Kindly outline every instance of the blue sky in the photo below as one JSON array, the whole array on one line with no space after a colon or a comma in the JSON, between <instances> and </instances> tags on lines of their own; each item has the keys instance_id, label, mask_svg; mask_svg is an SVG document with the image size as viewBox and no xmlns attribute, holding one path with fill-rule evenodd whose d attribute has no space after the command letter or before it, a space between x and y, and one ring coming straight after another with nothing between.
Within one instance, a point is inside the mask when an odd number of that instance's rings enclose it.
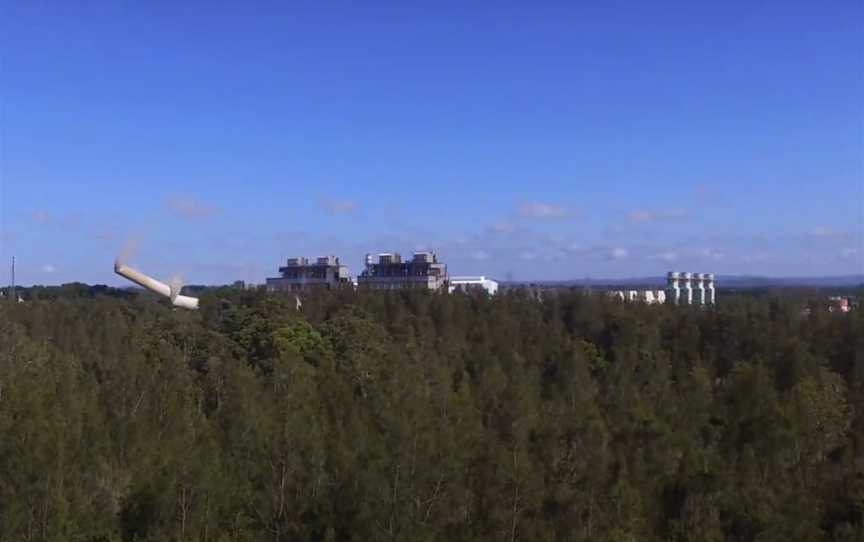
<instances>
[{"instance_id":1,"label":"blue sky","mask_svg":"<svg viewBox=\"0 0 864 542\"><path fill-rule=\"evenodd\" d=\"M0 2L0 259L17 257L19 282L48 284L75 281L123 284L111 271L112 259L126 244L136 246L130 262L157 276L183 275L190 284L264 279L289 255L337 254L356 274L366 252L435 248L453 273L528 280L652 275L675 269L721 273L797 276L864 272L864 130L864 5L860 2L499 2L493 3L349 2Z\"/></svg>"}]
</instances>

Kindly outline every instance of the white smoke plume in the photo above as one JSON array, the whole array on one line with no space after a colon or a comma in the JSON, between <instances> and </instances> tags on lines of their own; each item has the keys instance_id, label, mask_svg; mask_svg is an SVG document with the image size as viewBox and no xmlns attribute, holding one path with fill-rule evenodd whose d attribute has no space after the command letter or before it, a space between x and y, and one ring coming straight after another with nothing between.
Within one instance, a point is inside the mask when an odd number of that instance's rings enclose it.
<instances>
[{"instance_id":1,"label":"white smoke plume","mask_svg":"<svg viewBox=\"0 0 864 542\"><path fill-rule=\"evenodd\" d=\"M133 257L137 251L138 242L137 239L129 238L124 243L116 259L116 264L124 265L127 261Z\"/></svg>"},{"instance_id":2,"label":"white smoke plume","mask_svg":"<svg viewBox=\"0 0 864 542\"><path fill-rule=\"evenodd\" d=\"M173 302L181 292L183 285L183 280L182 275L178 273L173 276L168 283L170 288L170 297Z\"/></svg>"}]
</instances>

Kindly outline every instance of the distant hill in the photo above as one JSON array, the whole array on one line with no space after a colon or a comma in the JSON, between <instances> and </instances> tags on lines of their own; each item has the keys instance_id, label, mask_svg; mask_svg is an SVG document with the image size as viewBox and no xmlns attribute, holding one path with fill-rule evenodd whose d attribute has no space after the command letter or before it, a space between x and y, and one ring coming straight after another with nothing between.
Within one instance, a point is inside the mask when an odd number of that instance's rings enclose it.
<instances>
[{"instance_id":1,"label":"distant hill","mask_svg":"<svg viewBox=\"0 0 864 542\"><path fill-rule=\"evenodd\" d=\"M730 288L775 287L779 286L792 287L852 287L864 285L864 274L856 275L827 276L815 277L769 277L747 276L721 276L716 279L718 286Z\"/></svg>"}]
</instances>

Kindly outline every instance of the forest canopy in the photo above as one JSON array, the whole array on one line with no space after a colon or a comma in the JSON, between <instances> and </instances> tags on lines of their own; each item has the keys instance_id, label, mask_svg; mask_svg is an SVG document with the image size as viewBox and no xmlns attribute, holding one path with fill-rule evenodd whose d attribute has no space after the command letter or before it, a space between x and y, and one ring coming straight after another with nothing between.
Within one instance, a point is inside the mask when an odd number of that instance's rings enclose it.
<instances>
[{"instance_id":1,"label":"forest canopy","mask_svg":"<svg viewBox=\"0 0 864 542\"><path fill-rule=\"evenodd\" d=\"M306 295L298 312L294 297L227 288L202 292L200 312L178 311L147 296L88 289L82 285L58 293L45 290L21 304L0 303L0 540L103 541L404 540L577 541L864 540L864 312L803 311L797 298L722 296L714 308L629 305L574 289L539 299L518 289L499 296L341 290Z\"/></svg>"}]
</instances>

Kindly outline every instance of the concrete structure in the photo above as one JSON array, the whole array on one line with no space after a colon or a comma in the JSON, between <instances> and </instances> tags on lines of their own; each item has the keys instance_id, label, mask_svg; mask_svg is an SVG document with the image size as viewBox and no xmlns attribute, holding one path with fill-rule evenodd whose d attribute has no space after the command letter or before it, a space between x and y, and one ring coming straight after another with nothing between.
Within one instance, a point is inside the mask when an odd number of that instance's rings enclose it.
<instances>
[{"instance_id":1,"label":"concrete structure","mask_svg":"<svg viewBox=\"0 0 864 542\"><path fill-rule=\"evenodd\" d=\"M680 290L679 288L681 275L677 272L669 272L667 276L666 301L671 304L678 305L680 302Z\"/></svg>"},{"instance_id":2,"label":"concrete structure","mask_svg":"<svg viewBox=\"0 0 864 542\"><path fill-rule=\"evenodd\" d=\"M680 282L680 304L692 305L693 301L693 292L692 283L693 273L685 272L680 274L681 279Z\"/></svg>"},{"instance_id":3,"label":"concrete structure","mask_svg":"<svg viewBox=\"0 0 864 542\"><path fill-rule=\"evenodd\" d=\"M357 279L359 288L384 289L419 288L433 290L438 290L446 286L448 278L446 265L438 261L435 252L416 252L411 260L403 261L399 253L380 253L376 263L371 254L367 254L365 270Z\"/></svg>"},{"instance_id":4,"label":"concrete structure","mask_svg":"<svg viewBox=\"0 0 864 542\"><path fill-rule=\"evenodd\" d=\"M715 278L713 273L704 273L705 287L705 304L714 305L716 301Z\"/></svg>"},{"instance_id":5,"label":"concrete structure","mask_svg":"<svg viewBox=\"0 0 864 542\"><path fill-rule=\"evenodd\" d=\"M169 298L174 306L190 309L197 309L199 302L198 298L180 295L182 284L178 281L173 281L170 285L152 278L136 270L121 263L119 259L115 261L114 269L116 273L146 289L159 295Z\"/></svg>"},{"instance_id":6,"label":"concrete structure","mask_svg":"<svg viewBox=\"0 0 864 542\"><path fill-rule=\"evenodd\" d=\"M665 290L645 290L639 292L639 300L647 304L661 303L659 304L665 303Z\"/></svg>"},{"instance_id":7,"label":"concrete structure","mask_svg":"<svg viewBox=\"0 0 864 542\"><path fill-rule=\"evenodd\" d=\"M609 291L609 296L628 302L641 302L647 304L664 303L666 299L666 293L662 290L631 290L627 291L623 290Z\"/></svg>"},{"instance_id":8,"label":"concrete structure","mask_svg":"<svg viewBox=\"0 0 864 542\"><path fill-rule=\"evenodd\" d=\"M349 284L348 268L340 263L338 257L332 255L319 257L313 263L306 257L288 258L285 266L279 268L280 277L266 279L267 291L297 291L315 288L331 289Z\"/></svg>"},{"instance_id":9,"label":"concrete structure","mask_svg":"<svg viewBox=\"0 0 864 542\"><path fill-rule=\"evenodd\" d=\"M829 306L828 308L829 312L838 312L845 313L850 311L849 299L845 297L836 296L828 297Z\"/></svg>"},{"instance_id":10,"label":"concrete structure","mask_svg":"<svg viewBox=\"0 0 864 542\"><path fill-rule=\"evenodd\" d=\"M449 292L452 293L457 290L464 291L469 291L479 289L485 290L490 295L495 295L498 290L498 283L482 276L476 277L470 277L464 276L462 277L451 277L449 281Z\"/></svg>"},{"instance_id":11,"label":"concrete structure","mask_svg":"<svg viewBox=\"0 0 864 542\"><path fill-rule=\"evenodd\" d=\"M706 275L702 273L693 273L693 301L695 304L702 305L706 304L706 298L705 277Z\"/></svg>"},{"instance_id":12,"label":"concrete structure","mask_svg":"<svg viewBox=\"0 0 864 542\"><path fill-rule=\"evenodd\" d=\"M678 305L711 305L715 304L715 294L714 275L710 273L702 273L676 272L672 271L667 274L667 283L665 299L667 303Z\"/></svg>"}]
</instances>

